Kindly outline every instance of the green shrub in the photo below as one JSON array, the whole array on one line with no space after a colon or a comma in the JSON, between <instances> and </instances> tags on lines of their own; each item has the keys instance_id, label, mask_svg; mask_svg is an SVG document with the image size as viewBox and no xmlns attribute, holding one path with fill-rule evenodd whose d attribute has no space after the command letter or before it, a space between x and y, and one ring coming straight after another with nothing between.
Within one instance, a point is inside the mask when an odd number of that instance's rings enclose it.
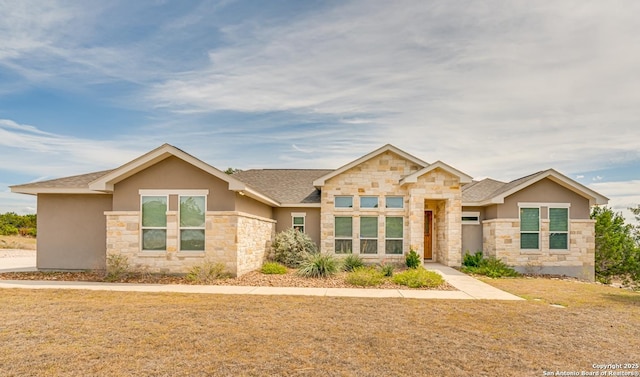
<instances>
[{"instance_id":1,"label":"green shrub","mask_svg":"<svg viewBox=\"0 0 640 377\"><path fill-rule=\"evenodd\" d=\"M275 262L268 262L263 264L261 271L264 274L286 274L287 272L287 268L283 265L279 263Z\"/></svg>"},{"instance_id":2,"label":"green shrub","mask_svg":"<svg viewBox=\"0 0 640 377\"><path fill-rule=\"evenodd\" d=\"M390 277L393 276L394 271L395 267L393 264L381 264L379 268L381 273L386 277Z\"/></svg>"},{"instance_id":3,"label":"green shrub","mask_svg":"<svg viewBox=\"0 0 640 377\"><path fill-rule=\"evenodd\" d=\"M127 256L118 254L109 254L106 259L106 272L104 280L111 282L118 281L127 277L131 272L131 268Z\"/></svg>"},{"instance_id":4,"label":"green shrub","mask_svg":"<svg viewBox=\"0 0 640 377\"><path fill-rule=\"evenodd\" d=\"M419 267L421 263L420 257L415 250L411 249L409 253L406 256L406 263L407 267L411 269L415 269Z\"/></svg>"},{"instance_id":5,"label":"green shrub","mask_svg":"<svg viewBox=\"0 0 640 377\"><path fill-rule=\"evenodd\" d=\"M345 279L347 283L358 286L377 286L383 283L385 279L383 273L377 270L373 267L367 267L361 266L353 269L352 272L348 273Z\"/></svg>"},{"instance_id":6,"label":"green shrub","mask_svg":"<svg viewBox=\"0 0 640 377\"><path fill-rule=\"evenodd\" d=\"M512 277L519 276L519 273L512 268L508 266L498 259L492 256L488 258L482 258L478 263L477 267L471 266L464 266L461 271L468 273L472 273L480 275L484 275L492 278L507 277Z\"/></svg>"},{"instance_id":7,"label":"green shrub","mask_svg":"<svg viewBox=\"0 0 640 377\"><path fill-rule=\"evenodd\" d=\"M343 269L348 272L360 267L364 267L364 262L362 258L358 255L353 254L349 254L344 258L342 262L343 264Z\"/></svg>"},{"instance_id":8,"label":"green shrub","mask_svg":"<svg viewBox=\"0 0 640 377\"><path fill-rule=\"evenodd\" d=\"M429 271L421 267L420 268L410 269L400 273L395 274L393 277L393 281L397 284L403 285L412 288L420 288L425 287L434 288L443 284L444 280L437 272Z\"/></svg>"},{"instance_id":9,"label":"green shrub","mask_svg":"<svg viewBox=\"0 0 640 377\"><path fill-rule=\"evenodd\" d=\"M474 254L473 255L471 254L467 251L464 256L463 261L463 266L472 267L478 267L481 262L483 258L483 254L482 251L478 251Z\"/></svg>"},{"instance_id":10,"label":"green shrub","mask_svg":"<svg viewBox=\"0 0 640 377\"><path fill-rule=\"evenodd\" d=\"M201 283L208 283L218 279L228 278L230 275L226 270L226 266L222 263L214 263L210 261L205 261L203 264L194 266L190 269L185 278L187 281Z\"/></svg>"},{"instance_id":11,"label":"green shrub","mask_svg":"<svg viewBox=\"0 0 640 377\"><path fill-rule=\"evenodd\" d=\"M340 269L340 262L337 258L330 254L312 253L314 254L307 254L307 256L301 264L297 272L300 276L307 277L327 277L336 274Z\"/></svg>"},{"instance_id":12,"label":"green shrub","mask_svg":"<svg viewBox=\"0 0 640 377\"><path fill-rule=\"evenodd\" d=\"M15 235L19 234L19 229L14 226L10 224L0 224L0 235L5 235L9 236L10 235Z\"/></svg>"},{"instance_id":13,"label":"green shrub","mask_svg":"<svg viewBox=\"0 0 640 377\"><path fill-rule=\"evenodd\" d=\"M294 229L288 229L288 230L278 233L275 238L273 245L273 259L278 262L288 267L297 268L305 260L308 254L313 254L317 253L317 248L315 244L308 235Z\"/></svg>"}]
</instances>

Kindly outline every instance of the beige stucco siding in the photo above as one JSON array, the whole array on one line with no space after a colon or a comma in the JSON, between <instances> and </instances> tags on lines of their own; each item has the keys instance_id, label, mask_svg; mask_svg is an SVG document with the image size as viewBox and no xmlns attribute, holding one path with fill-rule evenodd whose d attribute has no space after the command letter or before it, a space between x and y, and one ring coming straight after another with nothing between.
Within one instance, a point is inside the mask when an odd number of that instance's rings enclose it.
<instances>
[{"instance_id":1,"label":"beige stucco siding","mask_svg":"<svg viewBox=\"0 0 640 377\"><path fill-rule=\"evenodd\" d=\"M277 222L276 228L276 232L280 232L292 228L292 213L305 213L305 233L318 245L320 245L320 208L274 208L274 217Z\"/></svg>"},{"instance_id":2,"label":"beige stucco siding","mask_svg":"<svg viewBox=\"0 0 640 377\"><path fill-rule=\"evenodd\" d=\"M248 197L235 193L235 209L236 211L266 218L273 218L273 208L270 206Z\"/></svg>"},{"instance_id":3,"label":"beige stucco siding","mask_svg":"<svg viewBox=\"0 0 640 377\"><path fill-rule=\"evenodd\" d=\"M106 220L103 212L111 209L112 199L111 195L79 195L39 194L37 202L38 239L37 268L45 270L70 270L105 269L106 243Z\"/></svg>"},{"instance_id":4,"label":"beige stucco siding","mask_svg":"<svg viewBox=\"0 0 640 377\"><path fill-rule=\"evenodd\" d=\"M548 179L544 179L505 198L504 203L497 206L497 218L519 218L519 212L518 203L568 203L571 205L570 214L570 219L589 219L590 215L590 211L589 200L566 188Z\"/></svg>"},{"instance_id":5,"label":"beige stucco siding","mask_svg":"<svg viewBox=\"0 0 640 377\"><path fill-rule=\"evenodd\" d=\"M485 218L484 207L463 207L461 212L478 212L480 224L462 224L462 257L467 252L472 254L478 251L482 251L483 245L483 231L482 222Z\"/></svg>"},{"instance_id":6,"label":"beige stucco siding","mask_svg":"<svg viewBox=\"0 0 640 377\"><path fill-rule=\"evenodd\" d=\"M139 189L165 189L177 190L206 189L210 191L207 200L207 211L235 211L236 193L228 190L228 183L213 176L176 157L170 157L116 184L113 196L113 211L139 211L140 207ZM177 200L171 198L169 210L177 210Z\"/></svg>"}]
</instances>

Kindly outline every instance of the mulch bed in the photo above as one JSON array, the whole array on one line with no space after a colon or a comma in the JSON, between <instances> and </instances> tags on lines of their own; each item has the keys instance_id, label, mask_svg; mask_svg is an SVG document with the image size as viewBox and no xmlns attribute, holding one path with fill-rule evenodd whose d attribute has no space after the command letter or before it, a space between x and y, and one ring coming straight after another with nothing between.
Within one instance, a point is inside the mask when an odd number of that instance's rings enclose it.
<instances>
[{"instance_id":1,"label":"mulch bed","mask_svg":"<svg viewBox=\"0 0 640 377\"><path fill-rule=\"evenodd\" d=\"M255 286L286 287L329 288L396 289L413 289L386 280L382 285L371 287L362 287L349 284L345 281L346 272L342 272L334 276L325 278L306 278L298 276L294 270L289 270L287 274L279 275L269 275L256 271L250 272L240 277L234 278L225 278L213 280L192 282L179 275L165 275L144 273L136 274L130 274L119 280L107 282L148 284L175 284L208 285ZM106 282L103 273L90 271L84 272L12 272L0 274L0 280L27 280L50 281ZM424 290L457 290L446 282L437 288L417 288Z\"/></svg>"}]
</instances>

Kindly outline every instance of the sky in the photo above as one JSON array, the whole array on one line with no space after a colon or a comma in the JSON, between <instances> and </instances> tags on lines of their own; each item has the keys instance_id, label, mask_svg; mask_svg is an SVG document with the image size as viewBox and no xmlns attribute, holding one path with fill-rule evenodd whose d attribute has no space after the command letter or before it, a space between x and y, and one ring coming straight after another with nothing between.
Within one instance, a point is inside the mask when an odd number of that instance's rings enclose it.
<instances>
[{"instance_id":1,"label":"sky","mask_svg":"<svg viewBox=\"0 0 640 377\"><path fill-rule=\"evenodd\" d=\"M617 211L640 204L640 22L640 2L635 0L481 1L348 1L195 1L0 0L0 149L0 212L34 213L36 197L11 193L7 186L114 168L164 143L172 144L222 170L229 168L337 168L389 142L427 162L441 160L478 179L487 177L508 181L551 167L610 198L610 206Z\"/></svg>"}]
</instances>

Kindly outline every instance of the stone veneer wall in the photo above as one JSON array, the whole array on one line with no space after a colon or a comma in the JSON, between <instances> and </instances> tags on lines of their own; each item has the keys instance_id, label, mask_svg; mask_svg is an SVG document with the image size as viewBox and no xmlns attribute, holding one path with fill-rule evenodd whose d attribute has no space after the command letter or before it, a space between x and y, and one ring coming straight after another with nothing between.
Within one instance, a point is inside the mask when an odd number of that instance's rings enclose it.
<instances>
[{"instance_id":1,"label":"stone veneer wall","mask_svg":"<svg viewBox=\"0 0 640 377\"><path fill-rule=\"evenodd\" d=\"M483 221L483 251L486 256L493 256L504 261L507 265L511 266L524 273L541 274L554 274L572 276L587 280L594 281L595 249L595 221L586 219L570 219L569 250L549 250L549 219L541 219L540 250L520 250L520 224L519 219L495 219Z\"/></svg>"},{"instance_id":2,"label":"stone veneer wall","mask_svg":"<svg viewBox=\"0 0 640 377\"><path fill-rule=\"evenodd\" d=\"M419 170L420 167L391 152L386 152L360 164L326 181L322 189L321 212L321 241L320 248L322 252L334 253L334 216L353 216L353 252L359 254L360 216L379 216L378 247L378 254L361 255L365 257L380 260L385 259L404 258L399 256L385 254L384 237L384 216L401 216L405 217L403 234L404 240L403 247L406 254L413 246L420 255L424 256L424 220L425 200L442 200L442 208L434 214L439 232L434 233L438 250L433 250L438 262L449 265L460 265L461 256L461 190L458 178L440 169L432 171L419 178L418 182L399 185L401 179ZM384 205L385 196L404 196L404 208L400 210L386 209ZM362 196L378 196L380 209L360 209L358 198ZM334 196L354 196L353 209L335 209L334 204Z\"/></svg>"},{"instance_id":3,"label":"stone veneer wall","mask_svg":"<svg viewBox=\"0 0 640 377\"><path fill-rule=\"evenodd\" d=\"M133 268L156 273L186 273L194 266L203 264L205 262L224 263L228 271L234 275L240 275L260 267L275 235L275 221L273 220L234 211L207 212L205 222L205 252L178 251L178 228L176 211L167 211L167 251L140 251L140 216L138 211L105 212L107 219L107 255L123 255L127 257L130 264Z\"/></svg>"}]
</instances>

